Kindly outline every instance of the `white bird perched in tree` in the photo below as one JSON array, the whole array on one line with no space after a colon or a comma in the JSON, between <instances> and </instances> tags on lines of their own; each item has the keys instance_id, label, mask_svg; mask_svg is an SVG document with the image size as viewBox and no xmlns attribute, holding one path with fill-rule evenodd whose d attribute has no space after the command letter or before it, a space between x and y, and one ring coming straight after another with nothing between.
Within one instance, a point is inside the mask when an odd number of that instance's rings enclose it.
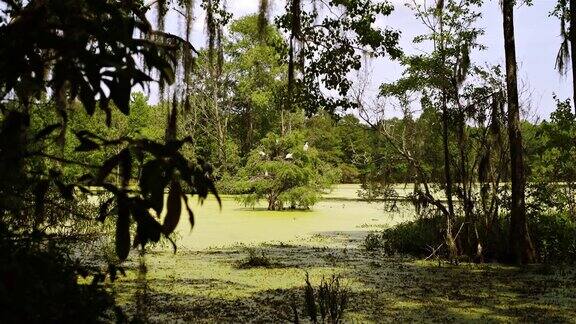
<instances>
[{"instance_id":1,"label":"white bird perched in tree","mask_svg":"<svg viewBox=\"0 0 576 324\"><path fill-rule=\"evenodd\" d=\"M306 151L309 149L309 145L308 142L305 142L304 147L303 145L303 150Z\"/></svg>"},{"instance_id":2,"label":"white bird perched in tree","mask_svg":"<svg viewBox=\"0 0 576 324\"><path fill-rule=\"evenodd\" d=\"M289 159L287 160L293 159L293 154L292 153L288 153L285 157L285 159Z\"/></svg>"},{"instance_id":3,"label":"white bird perched in tree","mask_svg":"<svg viewBox=\"0 0 576 324\"><path fill-rule=\"evenodd\" d=\"M267 170L265 170L265 172L264 176L267 177L269 176L269 174Z\"/></svg>"},{"instance_id":4,"label":"white bird perched in tree","mask_svg":"<svg viewBox=\"0 0 576 324\"><path fill-rule=\"evenodd\" d=\"M266 155L266 153L262 151L259 151L259 154L261 157L265 157Z\"/></svg>"}]
</instances>

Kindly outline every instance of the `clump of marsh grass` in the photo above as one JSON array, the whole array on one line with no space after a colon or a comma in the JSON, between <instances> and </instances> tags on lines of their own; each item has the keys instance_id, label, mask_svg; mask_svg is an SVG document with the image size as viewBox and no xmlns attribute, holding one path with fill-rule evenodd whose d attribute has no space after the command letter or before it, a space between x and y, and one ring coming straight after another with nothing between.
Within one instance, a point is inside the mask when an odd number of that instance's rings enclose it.
<instances>
[{"instance_id":1,"label":"clump of marsh grass","mask_svg":"<svg viewBox=\"0 0 576 324\"><path fill-rule=\"evenodd\" d=\"M379 233L372 232L374 233L370 233L365 237L364 244L363 244L366 251L375 251L383 247L382 240L382 235Z\"/></svg>"},{"instance_id":2,"label":"clump of marsh grass","mask_svg":"<svg viewBox=\"0 0 576 324\"><path fill-rule=\"evenodd\" d=\"M349 297L349 292L347 288L341 285L340 280L340 276L336 275L332 275L328 280L323 277L319 286L315 289L312 285L308 273L306 273L304 293L306 310L307 315L313 323L331 323L333 324L342 322L344 313L348 303Z\"/></svg>"},{"instance_id":3,"label":"clump of marsh grass","mask_svg":"<svg viewBox=\"0 0 576 324\"><path fill-rule=\"evenodd\" d=\"M271 259L266 255L264 251L250 248L251 249L247 249L249 255L245 259L241 260L238 264L238 268L242 269L259 268L257 267L266 268L277 268L285 266L280 263L271 261Z\"/></svg>"}]
</instances>

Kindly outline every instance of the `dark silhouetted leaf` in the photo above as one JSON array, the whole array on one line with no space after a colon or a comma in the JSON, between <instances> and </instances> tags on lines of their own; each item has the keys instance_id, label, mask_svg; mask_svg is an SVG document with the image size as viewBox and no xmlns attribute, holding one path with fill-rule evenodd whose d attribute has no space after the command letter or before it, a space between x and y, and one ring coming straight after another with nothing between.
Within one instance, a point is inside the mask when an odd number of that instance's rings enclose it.
<instances>
[{"instance_id":1,"label":"dark silhouetted leaf","mask_svg":"<svg viewBox=\"0 0 576 324\"><path fill-rule=\"evenodd\" d=\"M37 217L37 218L42 217L44 212L45 198L47 192L49 188L49 183L51 183L47 180L40 180L36 185L34 189L35 203L35 213Z\"/></svg>"},{"instance_id":2,"label":"dark silhouetted leaf","mask_svg":"<svg viewBox=\"0 0 576 324\"><path fill-rule=\"evenodd\" d=\"M109 106L109 98L105 97L105 95L104 95L100 98L99 102L100 104L100 108L105 112L106 118L106 126L109 127L111 126L111 110Z\"/></svg>"},{"instance_id":3,"label":"dark silhouetted leaf","mask_svg":"<svg viewBox=\"0 0 576 324\"><path fill-rule=\"evenodd\" d=\"M106 178L112 171L120 162L120 156L119 154L111 157L107 160L104 163L100 168L98 172L97 176L94 180L95 184L98 185L102 184Z\"/></svg>"},{"instance_id":4,"label":"dark silhouetted leaf","mask_svg":"<svg viewBox=\"0 0 576 324\"><path fill-rule=\"evenodd\" d=\"M57 187L62 197L68 200L73 200L74 198L73 194L74 190L74 185L67 185L62 182L58 180L56 181L55 182Z\"/></svg>"},{"instance_id":5,"label":"dark silhouetted leaf","mask_svg":"<svg viewBox=\"0 0 576 324\"><path fill-rule=\"evenodd\" d=\"M93 175L89 173L85 174L81 176L76 180L79 182L88 182L92 180L93 180Z\"/></svg>"},{"instance_id":6,"label":"dark silhouetted leaf","mask_svg":"<svg viewBox=\"0 0 576 324\"><path fill-rule=\"evenodd\" d=\"M109 212L109 208L113 201L114 201L115 197L112 197L110 198L100 205L99 210L99 214L98 221L103 222L104 222Z\"/></svg>"},{"instance_id":7,"label":"dark silhouetted leaf","mask_svg":"<svg viewBox=\"0 0 576 324\"><path fill-rule=\"evenodd\" d=\"M78 152L86 152L96 150L100 148L100 145L95 142L92 140L85 137L78 137L80 144L75 150Z\"/></svg>"},{"instance_id":8,"label":"dark silhouetted leaf","mask_svg":"<svg viewBox=\"0 0 576 324\"><path fill-rule=\"evenodd\" d=\"M92 192L89 188L85 186L77 185L76 188L78 188L82 193L87 194L92 194Z\"/></svg>"},{"instance_id":9,"label":"dark silhouetted leaf","mask_svg":"<svg viewBox=\"0 0 576 324\"><path fill-rule=\"evenodd\" d=\"M167 201L167 212L163 224L163 233L168 236L174 231L180 219L182 203L181 201L182 189L180 184L178 180L173 180L171 183Z\"/></svg>"},{"instance_id":10,"label":"dark silhouetted leaf","mask_svg":"<svg viewBox=\"0 0 576 324\"><path fill-rule=\"evenodd\" d=\"M86 130L82 130L75 132L75 134L78 137L84 137L92 139L96 139L105 140L102 137L90 131Z\"/></svg>"},{"instance_id":11,"label":"dark silhouetted leaf","mask_svg":"<svg viewBox=\"0 0 576 324\"><path fill-rule=\"evenodd\" d=\"M39 141L50 135L51 133L62 126L59 122L58 124L54 124L47 126L39 132L38 132L34 138L35 141Z\"/></svg>"},{"instance_id":12,"label":"dark silhouetted leaf","mask_svg":"<svg viewBox=\"0 0 576 324\"><path fill-rule=\"evenodd\" d=\"M120 159L120 174L122 181L122 185L124 188L128 187L130 178L131 178L132 168L132 157L129 149L127 148L123 150L122 150L119 155Z\"/></svg>"},{"instance_id":13,"label":"dark silhouetted leaf","mask_svg":"<svg viewBox=\"0 0 576 324\"><path fill-rule=\"evenodd\" d=\"M88 84L85 84L82 88L81 86L80 95L80 100L83 104L84 108L89 116L93 116L94 112L95 112L96 104L95 96L94 92L90 89Z\"/></svg>"},{"instance_id":14,"label":"dark silhouetted leaf","mask_svg":"<svg viewBox=\"0 0 576 324\"><path fill-rule=\"evenodd\" d=\"M184 194L183 197L187 211L189 217L189 221L191 226L191 230L193 229L195 225L195 221L193 212L189 205L187 197Z\"/></svg>"},{"instance_id":15,"label":"dark silhouetted leaf","mask_svg":"<svg viewBox=\"0 0 576 324\"><path fill-rule=\"evenodd\" d=\"M150 207L154 209L158 216L162 212L164 200L164 189L168 183L168 175L165 174L165 164L160 160L153 160L148 162L143 166L142 173L140 180L140 186L143 196L149 203Z\"/></svg>"},{"instance_id":16,"label":"dark silhouetted leaf","mask_svg":"<svg viewBox=\"0 0 576 324\"><path fill-rule=\"evenodd\" d=\"M115 264L111 263L109 263L108 266L108 273L110 277L110 279L113 283L117 278L117 269Z\"/></svg>"},{"instance_id":17,"label":"dark silhouetted leaf","mask_svg":"<svg viewBox=\"0 0 576 324\"><path fill-rule=\"evenodd\" d=\"M130 79L123 75L121 75L118 82L113 84L111 90L111 96L114 102L119 109L123 114L128 115L130 110L129 103L130 99L131 89Z\"/></svg>"},{"instance_id":18,"label":"dark silhouetted leaf","mask_svg":"<svg viewBox=\"0 0 576 324\"><path fill-rule=\"evenodd\" d=\"M147 208L144 205L143 201L137 201L133 205L133 214L135 219L137 223L136 236L134 242L134 246L139 245L143 247L149 242L158 242L160 238L162 231L162 225L151 216Z\"/></svg>"},{"instance_id":19,"label":"dark silhouetted leaf","mask_svg":"<svg viewBox=\"0 0 576 324\"><path fill-rule=\"evenodd\" d=\"M173 239L167 236L166 237L171 244L173 248L174 254L176 254L177 250L177 246Z\"/></svg>"},{"instance_id":20,"label":"dark silhouetted leaf","mask_svg":"<svg viewBox=\"0 0 576 324\"><path fill-rule=\"evenodd\" d=\"M118 197L118 216L116 226L116 253L118 257L121 261L125 260L128 256L130 248L130 210L127 198L123 194Z\"/></svg>"},{"instance_id":21,"label":"dark silhouetted leaf","mask_svg":"<svg viewBox=\"0 0 576 324\"><path fill-rule=\"evenodd\" d=\"M96 273L98 274L95 274L91 283L92 286L94 286L105 280L105 275L101 273Z\"/></svg>"},{"instance_id":22,"label":"dark silhouetted leaf","mask_svg":"<svg viewBox=\"0 0 576 324\"><path fill-rule=\"evenodd\" d=\"M218 194L215 186L213 181L212 180L208 180L208 187L210 191L215 197L216 198L219 205L219 208L222 209L222 203L221 199Z\"/></svg>"}]
</instances>

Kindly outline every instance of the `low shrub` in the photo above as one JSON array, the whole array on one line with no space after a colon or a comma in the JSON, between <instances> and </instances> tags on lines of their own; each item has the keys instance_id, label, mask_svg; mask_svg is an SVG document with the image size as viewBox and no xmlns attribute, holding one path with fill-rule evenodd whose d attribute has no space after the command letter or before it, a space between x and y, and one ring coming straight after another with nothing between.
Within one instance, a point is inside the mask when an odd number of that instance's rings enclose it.
<instances>
[{"instance_id":1,"label":"low shrub","mask_svg":"<svg viewBox=\"0 0 576 324\"><path fill-rule=\"evenodd\" d=\"M385 229L381 234L381 238L380 247L388 254L407 254L419 257L425 256L430 253L428 246L436 247L442 243L443 239L440 234L440 230L442 222L440 218L420 218L414 221L405 222L391 228ZM366 241L365 244L376 247L376 243ZM367 240L373 241L374 237L367 238Z\"/></svg>"},{"instance_id":2,"label":"low shrub","mask_svg":"<svg viewBox=\"0 0 576 324\"><path fill-rule=\"evenodd\" d=\"M545 213L529 218L529 226L531 233L532 242L537 253L538 258L541 262L548 263L571 263L576 261L576 222L566 213Z\"/></svg>"},{"instance_id":3,"label":"low shrub","mask_svg":"<svg viewBox=\"0 0 576 324\"><path fill-rule=\"evenodd\" d=\"M533 245L537 255L537 261L545 263L572 263L576 261L576 220L570 217L568 213L551 210L535 213L529 213L528 224ZM405 254L417 257L424 257L430 255L430 248L436 248L444 242L443 234L443 222L441 218L421 218L416 220L403 223L378 233L371 233L366 236L364 246L367 251L382 250L388 254ZM494 225L488 237L482 232L479 240L485 243L482 260L487 261L505 260L508 248L508 239L509 218L502 215Z\"/></svg>"}]
</instances>

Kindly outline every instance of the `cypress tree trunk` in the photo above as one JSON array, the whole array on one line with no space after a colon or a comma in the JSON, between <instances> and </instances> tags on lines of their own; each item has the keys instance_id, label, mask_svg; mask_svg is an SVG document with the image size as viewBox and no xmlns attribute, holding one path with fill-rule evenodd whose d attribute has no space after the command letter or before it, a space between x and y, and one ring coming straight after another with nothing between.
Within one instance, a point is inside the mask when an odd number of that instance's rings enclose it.
<instances>
[{"instance_id":1,"label":"cypress tree trunk","mask_svg":"<svg viewBox=\"0 0 576 324\"><path fill-rule=\"evenodd\" d=\"M458 250L452 232L452 223L454 216L454 211L452 195L453 186L453 182L451 174L449 144L449 117L446 86L443 86L442 93L442 124L443 132L442 137L443 143L444 163L445 191L448 207L448 213L446 216L446 227L445 242L448 252L448 256L451 262L455 262L458 255ZM444 6L443 1L439 1L437 4L439 28L440 39L437 45L442 58L442 64L446 65L445 49L443 12Z\"/></svg>"},{"instance_id":2,"label":"cypress tree trunk","mask_svg":"<svg viewBox=\"0 0 576 324\"><path fill-rule=\"evenodd\" d=\"M514 24L514 20L513 13L515 0L504 0L502 5L503 13L503 23L506 69L507 98L508 102L508 131L510 148L512 193L511 200L511 221L509 231L509 261L516 264L525 263L529 263L534 261L534 253L529 234L527 224L525 205L525 175L524 168L522 135L520 129L520 121L517 82L517 67L515 51Z\"/></svg>"}]
</instances>

